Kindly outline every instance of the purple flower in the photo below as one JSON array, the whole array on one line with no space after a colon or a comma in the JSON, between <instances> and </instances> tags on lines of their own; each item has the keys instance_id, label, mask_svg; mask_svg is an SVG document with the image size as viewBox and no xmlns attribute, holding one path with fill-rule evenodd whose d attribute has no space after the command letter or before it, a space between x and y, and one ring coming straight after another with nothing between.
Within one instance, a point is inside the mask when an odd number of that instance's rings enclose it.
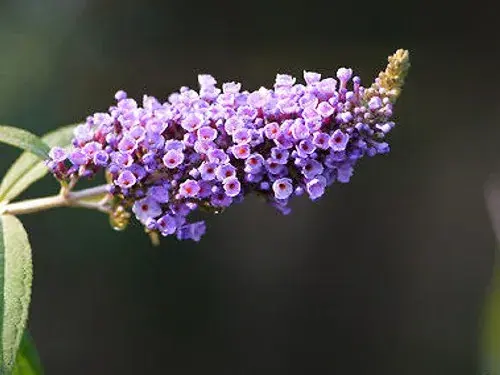
<instances>
[{"instance_id":1,"label":"purple flower","mask_svg":"<svg viewBox=\"0 0 500 375\"><path fill-rule=\"evenodd\" d=\"M88 156L87 155L83 150L79 149L74 149L69 155L69 160L70 160L72 164L79 166L81 165L85 165L89 160Z\"/></svg>"},{"instance_id":2,"label":"purple flower","mask_svg":"<svg viewBox=\"0 0 500 375\"><path fill-rule=\"evenodd\" d=\"M352 177L353 172L353 168L350 166L344 166L342 167L337 169L337 181L341 182L342 183L348 183L350 180L351 175Z\"/></svg>"},{"instance_id":3,"label":"purple flower","mask_svg":"<svg viewBox=\"0 0 500 375\"><path fill-rule=\"evenodd\" d=\"M134 138L127 136L125 136L118 144L118 150L122 152L129 153L130 153L134 152L137 148L137 142Z\"/></svg>"},{"instance_id":4,"label":"purple flower","mask_svg":"<svg viewBox=\"0 0 500 375\"><path fill-rule=\"evenodd\" d=\"M131 166L133 162L133 159L130 154L121 152L117 151L119 152L114 152L110 154L112 162L121 168L126 168Z\"/></svg>"},{"instance_id":5,"label":"purple flower","mask_svg":"<svg viewBox=\"0 0 500 375\"><path fill-rule=\"evenodd\" d=\"M308 159L305 164L302 168L302 173L307 179L311 179L322 173L324 169L322 164L319 162L313 159Z\"/></svg>"},{"instance_id":6,"label":"purple flower","mask_svg":"<svg viewBox=\"0 0 500 375\"><path fill-rule=\"evenodd\" d=\"M351 112L342 112L337 115L336 118L337 121L342 124L346 124L353 120L353 116Z\"/></svg>"},{"instance_id":7,"label":"purple flower","mask_svg":"<svg viewBox=\"0 0 500 375\"><path fill-rule=\"evenodd\" d=\"M109 154L106 152L101 150L95 153L93 159L93 163L97 166L102 167L107 165L109 160Z\"/></svg>"},{"instance_id":8,"label":"purple flower","mask_svg":"<svg viewBox=\"0 0 500 375\"><path fill-rule=\"evenodd\" d=\"M163 149L165 144L165 140L160 134L154 133L148 133L145 138L142 142L148 150L159 150Z\"/></svg>"},{"instance_id":9,"label":"purple flower","mask_svg":"<svg viewBox=\"0 0 500 375\"><path fill-rule=\"evenodd\" d=\"M92 159L95 154L96 153L101 150L102 150L102 146L100 143L96 142L90 142L86 144L85 145L82 149L85 154L90 158L88 159Z\"/></svg>"},{"instance_id":10,"label":"purple flower","mask_svg":"<svg viewBox=\"0 0 500 375\"><path fill-rule=\"evenodd\" d=\"M289 75L285 74L277 74L276 77L275 83L275 87L278 86L278 87L281 86L290 87L294 85L296 80L296 79Z\"/></svg>"},{"instance_id":11,"label":"purple flower","mask_svg":"<svg viewBox=\"0 0 500 375\"><path fill-rule=\"evenodd\" d=\"M117 103L117 107L125 111L126 110L135 110L137 107L137 102L133 99L127 98L123 98Z\"/></svg>"},{"instance_id":12,"label":"purple flower","mask_svg":"<svg viewBox=\"0 0 500 375\"><path fill-rule=\"evenodd\" d=\"M202 199L210 197L212 193L211 191L212 185L211 183L207 181L202 180L197 182L200 189L197 195L197 197Z\"/></svg>"},{"instance_id":13,"label":"purple flower","mask_svg":"<svg viewBox=\"0 0 500 375\"><path fill-rule=\"evenodd\" d=\"M190 132L194 131L198 129L202 126L204 120L202 115L198 113L194 113L187 115L185 119L181 121L181 125L185 130Z\"/></svg>"},{"instance_id":14,"label":"purple flower","mask_svg":"<svg viewBox=\"0 0 500 375\"><path fill-rule=\"evenodd\" d=\"M313 139L312 141L315 146L320 149L325 150L329 148L329 143L330 137L328 134L321 132L317 132L313 133Z\"/></svg>"},{"instance_id":15,"label":"purple flower","mask_svg":"<svg viewBox=\"0 0 500 375\"><path fill-rule=\"evenodd\" d=\"M380 124L376 124L376 128L381 131L385 134L389 133L395 125L394 122L388 122L386 123Z\"/></svg>"},{"instance_id":16,"label":"purple flower","mask_svg":"<svg viewBox=\"0 0 500 375\"><path fill-rule=\"evenodd\" d=\"M310 108L315 109L317 106L319 101L317 97L315 95L308 93L306 93L300 98L298 102L300 107L304 109L306 108Z\"/></svg>"},{"instance_id":17,"label":"purple flower","mask_svg":"<svg viewBox=\"0 0 500 375\"><path fill-rule=\"evenodd\" d=\"M341 162L345 161L346 157L346 152L344 151L331 151L329 155L325 159L325 164L328 165L327 162L327 160L331 160L331 161L333 164L334 165L330 168L334 168L336 164L335 163Z\"/></svg>"},{"instance_id":18,"label":"purple flower","mask_svg":"<svg viewBox=\"0 0 500 375\"><path fill-rule=\"evenodd\" d=\"M207 102L212 102L217 99L217 98L220 93L222 91L214 86L209 86L211 87L204 87L200 88L200 95L199 93L200 98L206 100L206 102L197 103L197 104L204 105L205 108Z\"/></svg>"},{"instance_id":19,"label":"purple flower","mask_svg":"<svg viewBox=\"0 0 500 375\"><path fill-rule=\"evenodd\" d=\"M392 116L393 112L392 104L388 103L390 104L386 104L380 111L379 109L379 113L382 112L383 116L384 116L388 118Z\"/></svg>"},{"instance_id":20,"label":"purple flower","mask_svg":"<svg viewBox=\"0 0 500 375\"><path fill-rule=\"evenodd\" d=\"M357 123L355 126L355 127L362 136L368 137L372 136L374 132L373 131L370 127L370 126L364 123Z\"/></svg>"},{"instance_id":21,"label":"purple flower","mask_svg":"<svg viewBox=\"0 0 500 375\"><path fill-rule=\"evenodd\" d=\"M233 146L231 150L235 158L240 159L245 159L250 155L251 149L250 151L250 146L247 144L241 144Z\"/></svg>"},{"instance_id":22,"label":"purple flower","mask_svg":"<svg viewBox=\"0 0 500 375\"><path fill-rule=\"evenodd\" d=\"M200 176L200 173L197 168L192 168L188 173L190 176L196 179L197 178Z\"/></svg>"},{"instance_id":23,"label":"purple flower","mask_svg":"<svg viewBox=\"0 0 500 375\"><path fill-rule=\"evenodd\" d=\"M128 134L131 138L135 139L137 142L141 142L144 138L145 140L146 130L142 127L138 126L134 126L136 127L131 128Z\"/></svg>"},{"instance_id":24,"label":"purple flower","mask_svg":"<svg viewBox=\"0 0 500 375\"><path fill-rule=\"evenodd\" d=\"M303 73L304 79L308 85L312 85L315 83L319 82L321 79L321 74L315 72L311 72L303 70L305 71Z\"/></svg>"},{"instance_id":25,"label":"purple flower","mask_svg":"<svg viewBox=\"0 0 500 375\"><path fill-rule=\"evenodd\" d=\"M147 229L152 231L153 230L157 229L157 222L156 220L152 218L148 218L144 224L144 225Z\"/></svg>"},{"instance_id":26,"label":"purple flower","mask_svg":"<svg viewBox=\"0 0 500 375\"><path fill-rule=\"evenodd\" d=\"M112 133L108 133L105 137L105 141L106 141L108 145L105 147L112 149L116 147L117 143L117 138L116 134Z\"/></svg>"},{"instance_id":27,"label":"purple flower","mask_svg":"<svg viewBox=\"0 0 500 375\"><path fill-rule=\"evenodd\" d=\"M170 150L164 155L163 160L164 165L168 168L171 169L177 168L180 164L181 165L184 160L184 155L181 151L173 149L174 150Z\"/></svg>"},{"instance_id":28,"label":"purple flower","mask_svg":"<svg viewBox=\"0 0 500 375\"><path fill-rule=\"evenodd\" d=\"M265 130L261 127L260 127L257 129L252 131L252 139L250 143L249 144L253 147L255 147L261 145L265 142L264 131ZM259 126L257 123L256 126Z\"/></svg>"},{"instance_id":29,"label":"purple flower","mask_svg":"<svg viewBox=\"0 0 500 375\"><path fill-rule=\"evenodd\" d=\"M353 72L352 69L344 68L339 68L337 71L337 77L341 83L344 83L348 81L351 77Z\"/></svg>"},{"instance_id":30,"label":"purple flower","mask_svg":"<svg viewBox=\"0 0 500 375\"><path fill-rule=\"evenodd\" d=\"M92 126L93 126L106 128L111 125L113 124L114 119L107 113L96 113L92 116L88 116L86 123Z\"/></svg>"},{"instance_id":31,"label":"purple flower","mask_svg":"<svg viewBox=\"0 0 500 375\"><path fill-rule=\"evenodd\" d=\"M292 125L290 129L294 139L299 140L304 139L308 137L310 133L308 128L303 120L299 119L297 119Z\"/></svg>"},{"instance_id":32,"label":"purple flower","mask_svg":"<svg viewBox=\"0 0 500 375\"><path fill-rule=\"evenodd\" d=\"M225 152L224 150L220 149L211 149L207 154L209 161L212 162L219 164L223 164L228 162L229 161L229 157Z\"/></svg>"},{"instance_id":33,"label":"purple flower","mask_svg":"<svg viewBox=\"0 0 500 375\"><path fill-rule=\"evenodd\" d=\"M230 178L226 178L223 182L223 187L226 194L230 197L234 197L240 193L241 189L241 184L237 178L235 177L228 177Z\"/></svg>"},{"instance_id":34,"label":"purple flower","mask_svg":"<svg viewBox=\"0 0 500 375\"><path fill-rule=\"evenodd\" d=\"M283 164L283 165L288 163L289 153L287 150L278 148L279 147L273 147L271 150L271 157L275 162L279 164Z\"/></svg>"},{"instance_id":35,"label":"purple flower","mask_svg":"<svg viewBox=\"0 0 500 375\"><path fill-rule=\"evenodd\" d=\"M374 142L373 145L374 145L376 149L378 154L385 154L389 152L390 150L388 143L384 142L379 142L381 143Z\"/></svg>"},{"instance_id":36,"label":"purple flower","mask_svg":"<svg viewBox=\"0 0 500 375\"><path fill-rule=\"evenodd\" d=\"M337 129L332 135L329 141L329 145L332 150L335 151L344 151L349 140L349 135L342 132L341 130Z\"/></svg>"},{"instance_id":37,"label":"purple flower","mask_svg":"<svg viewBox=\"0 0 500 375\"><path fill-rule=\"evenodd\" d=\"M159 203L167 203L169 200L169 196L168 185L164 184L165 185L155 185L149 188L147 195L147 196L152 198L154 200Z\"/></svg>"},{"instance_id":38,"label":"purple flower","mask_svg":"<svg viewBox=\"0 0 500 375\"><path fill-rule=\"evenodd\" d=\"M326 183L325 179L320 176L318 176L318 177L311 180L306 184L306 190L310 198L310 199L315 200L319 198L323 195L325 191Z\"/></svg>"},{"instance_id":39,"label":"purple flower","mask_svg":"<svg viewBox=\"0 0 500 375\"><path fill-rule=\"evenodd\" d=\"M299 186L295 188L294 193L297 196L301 196L303 195L305 191L303 187Z\"/></svg>"},{"instance_id":40,"label":"purple flower","mask_svg":"<svg viewBox=\"0 0 500 375\"><path fill-rule=\"evenodd\" d=\"M235 99L234 94L226 93L222 93L224 94L219 95L217 99L217 103L225 107L230 107L234 105L234 103Z\"/></svg>"},{"instance_id":41,"label":"purple flower","mask_svg":"<svg viewBox=\"0 0 500 375\"><path fill-rule=\"evenodd\" d=\"M277 146L282 149L289 149L293 147L294 145L294 143L292 137L286 135L282 133L282 134L279 135L274 141L276 145Z\"/></svg>"},{"instance_id":42,"label":"purple flower","mask_svg":"<svg viewBox=\"0 0 500 375\"><path fill-rule=\"evenodd\" d=\"M170 139L165 142L164 149L165 151L174 150L183 151L185 150L185 146L184 142L177 140Z\"/></svg>"},{"instance_id":43,"label":"purple flower","mask_svg":"<svg viewBox=\"0 0 500 375\"><path fill-rule=\"evenodd\" d=\"M226 207L230 206L232 202L232 198L227 195L223 191L221 192L217 192L212 195L210 201L212 206L217 207Z\"/></svg>"},{"instance_id":44,"label":"purple flower","mask_svg":"<svg viewBox=\"0 0 500 375\"><path fill-rule=\"evenodd\" d=\"M332 116L334 112L334 108L327 102L322 102L318 105L317 110L317 111L322 117L326 118Z\"/></svg>"},{"instance_id":45,"label":"purple flower","mask_svg":"<svg viewBox=\"0 0 500 375\"><path fill-rule=\"evenodd\" d=\"M234 116L226 120L224 124L224 128L228 135L233 135L236 130L243 128L245 123L244 122L241 118Z\"/></svg>"},{"instance_id":46,"label":"purple flower","mask_svg":"<svg viewBox=\"0 0 500 375\"><path fill-rule=\"evenodd\" d=\"M219 165L216 169L216 176L219 181L222 181L228 178L233 177L236 175L236 169L233 165L229 164L222 164L224 165Z\"/></svg>"},{"instance_id":47,"label":"purple flower","mask_svg":"<svg viewBox=\"0 0 500 375\"><path fill-rule=\"evenodd\" d=\"M165 236L170 235L175 233L177 228L177 221L172 215L168 214L163 216L157 220L156 225L162 235Z\"/></svg>"},{"instance_id":48,"label":"purple flower","mask_svg":"<svg viewBox=\"0 0 500 375\"><path fill-rule=\"evenodd\" d=\"M144 130L150 133L158 134L162 134L167 128L168 127L168 123L161 120L157 118L151 118L153 119L149 119L146 123L145 129ZM140 127L136 127L136 128L141 129Z\"/></svg>"},{"instance_id":49,"label":"purple flower","mask_svg":"<svg viewBox=\"0 0 500 375\"><path fill-rule=\"evenodd\" d=\"M201 174L201 178L206 181L210 181L215 179L215 171L217 167L217 163L204 162L200 165L199 170Z\"/></svg>"},{"instance_id":50,"label":"purple flower","mask_svg":"<svg viewBox=\"0 0 500 375\"><path fill-rule=\"evenodd\" d=\"M270 202L271 206L272 206L278 210L282 215L286 215L290 214L291 210L291 208L287 206L287 201L284 202L275 200Z\"/></svg>"},{"instance_id":51,"label":"purple flower","mask_svg":"<svg viewBox=\"0 0 500 375\"><path fill-rule=\"evenodd\" d=\"M292 182L290 178L281 178L274 181L274 182L272 186L275 196L278 199L286 199L291 195L293 191L293 187Z\"/></svg>"},{"instance_id":52,"label":"purple flower","mask_svg":"<svg viewBox=\"0 0 500 375\"><path fill-rule=\"evenodd\" d=\"M308 123L315 122L323 120L322 119L321 115L319 114L315 108L311 107L306 107L302 112L302 117L305 121L306 123L310 122Z\"/></svg>"},{"instance_id":53,"label":"purple flower","mask_svg":"<svg viewBox=\"0 0 500 375\"><path fill-rule=\"evenodd\" d=\"M262 86L259 90L252 93L248 96L247 101L248 104L256 108L263 108L267 103L271 96L268 90L263 87Z\"/></svg>"},{"instance_id":54,"label":"purple flower","mask_svg":"<svg viewBox=\"0 0 500 375\"><path fill-rule=\"evenodd\" d=\"M381 98L377 96L375 96L371 98L368 103L368 108L369 106L370 110L376 110L382 107L383 105Z\"/></svg>"},{"instance_id":55,"label":"purple flower","mask_svg":"<svg viewBox=\"0 0 500 375\"><path fill-rule=\"evenodd\" d=\"M197 134L198 138L199 139L203 141L214 141L217 137L217 131L214 129L208 126L204 126L197 130Z\"/></svg>"},{"instance_id":56,"label":"purple flower","mask_svg":"<svg viewBox=\"0 0 500 375\"><path fill-rule=\"evenodd\" d=\"M197 140L197 136L193 133L186 133L183 138L183 140L182 142L185 147L193 147L195 143Z\"/></svg>"},{"instance_id":57,"label":"purple flower","mask_svg":"<svg viewBox=\"0 0 500 375\"><path fill-rule=\"evenodd\" d=\"M362 149L356 148L352 148L354 149L351 149L348 155L349 160L354 161L355 161L359 159L363 156L363 152Z\"/></svg>"},{"instance_id":58,"label":"purple flower","mask_svg":"<svg viewBox=\"0 0 500 375\"><path fill-rule=\"evenodd\" d=\"M280 126L275 122L271 122L273 123L268 123L264 128L264 133L267 138L271 139L275 139L279 136L280 132Z\"/></svg>"},{"instance_id":59,"label":"purple flower","mask_svg":"<svg viewBox=\"0 0 500 375\"><path fill-rule=\"evenodd\" d=\"M147 174L146 170L145 169L142 165L134 163L127 169L130 171L136 176L138 180L141 180L145 178Z\"/></svg>"},{"instance_id":60,"label":"purple flower","mask_svg":"<svg viewBox=\"0 0 500 375\"><path fill-rule=\"evenodd\" d=\"M251 106L247 105L241 105L243 106L239 106L236 113L243 121L250 121L254 120L258 113L257 109Z\"/></svg>"},{"instance_id":61,"label":"purple flower","mask_svg":"<svg viewBox=\"0 0 500 375\"><path fill-rule=\"evenodd\" d=\"M268 172L272 175L279 175L283 171L285 167L281 164L276 161L276 160L272 158L268 158L266 161L266 168Z\"/></svg>"},{"instance_id":62,"label":"purple flower","mask_svg":"<svg viewBox=\"0 0 500 375\"><path fill-rule=\"evenodd\" d=\"M255 172L251 173L247 173L245 176L245 181L249 182L250 183L259 183L263 178L263 174L258 172Z\"/></svg>"},{"instance_id":63,"label":"purple flower","mask_svg":"<svg viewBox=\"0 0 500 375\"><path fill-rule=\"evenodd\" d=\"M208 153L216 147L215 143L212 141L207 141L197 140L194 145L194 150L199 154L206 154Z\"/></svg>"},{"instance_id":64,"label":"purple flower","mask_svg":"<svg viewBox=\"0 0 500 375\"><path fill-rule=\"evenodd\" d=\"M242 144L249 143L251 140L251 134L249 130L245 128L241 128L234 131L233 136L233 141L237 144Z\"/></svg>"},{"instance_id":65,"label":"purple flower","mask_svg":"<svg viewBox=\"0 0 500 375\"><path fill-rule=\"evenodd\" d=\"M49 153L50 158L55 162L60 163L58 162L63 162L67 159L68 155L66 151L63 148L59 147L55 147L51 149Z\"/></svg>"},{"instance_id":66,"label":"purple flower","mask_svg":"<svg viewBox=\"0 0 500 375\"><path fill-rule=\"evenodd\" d=\"M190 179L189 179L179 185L179 193L180 197L196 197L198 193L200 190L200 188L197 181Z\"/></svg>"},{"instance_id":67,"label":"purple flower","mask_svg":"<svg viewBox=\"0 0 500 375\"><path fill-rule=\"evenodd\" d=\"M198 82L201 88L202 87L215 86L217 82L214 77L208 74L201 74L199 75L198 76Z\"/></svg>"},{"instance_id":68,"label":"purple flower","mask_svg":"<svg viewBox=\"0 0 500 375\"><path fill-rule=\"evenodd\" d=\"M126 171L121 172L117 179L115 180L115 184L121 187L122 188L127 189L131 187L136 183L137 179L135 175L131 172L128 170L124 170Z\"/></svg>"},{"instance_id":69,"label":"purple flower","mask_svg":"<svg viewBox=\"0 0 500 375\"><path fill-rule=\"evenodd\" d=\"M180 240L185 240L190 239L198 242L205 233L206 231L206 226L204 221L200 221L198 222L184 225L177 230L177 238Z\"/></svg>"},{"instance_id":70,"label":"purple flower","mask_svg":"<svg viewBox=\"0 0 500 375\"><path fill-rule=\"evenodd\" d=\"M337 83L335 79L331 78L326 78L317 83L317 87L320 97L323 99L331 98L332 96L336 94L336 87Z\"/></svg>"},{"instance_id":71,"label":"purple flower","mask_svg":"<svg viewBox=\"0 0 500 375\"><path fill-rule=\"evenodd\" d=\"M144 154L141 159L144 164L151 164L155 162L156 160L156 153L152 151L151 151Z\"/></svg>"},{"instance_id":72,"label":"purple flower","mask_svg":"<svg viewBox=\"0 0 500 375\"><path fill-rule=\"evenodd\" d=\"M302 139L297 146L297 151L300 157L307 157L307 156L312 154L316 149L316 147L310 139Z\"/></svg>"},{"instance_id":73,"label":"purple flower","mask_svg":"<svg viewBox=\"0 0 500 375\"><path fill-rule=\"evenodd\" d=\"M162 211L161 207L156 201L149 197L147 197L142 199L135 202L132 208L132 210L136 217L141 223L145 224L149 218L155 218L161 215Z\"/></svg>"},{"instance_id":74,"label":"purple flower","mask_svg":"<svg viewBox=\"0 0 500 375\"><path fill-rule=\"evenodd\" d=\"M222 89L224 93L229 94L236 94L240 91L241 87L241 84L239 83L231 82L227 82L222 85Z\"/></svg>"},{"instance_id":75,"label":"purple flower","mask_svg":"<svg viewBox=\"0 0 500 375\"><path fill-rule=\"evenodd\" d=\"M74 135L75 139L79 144L80 142L85 143L93 140L93 132L87 124L79 124L74 130Z\"/></svg>"},{"instance_id":76,"label":"purple flower","mask_svg":"<svg viewBox=\"0 0 500 375\"><path fill-rule=\"evenodd\" d=\"M247 158L245 162L246 166L247 166L252 169L260 168L264 163L264 159L261 154L255 153L254 153Z\"/></svg>"},{"instance_id":77,"label":"purple flower","mask_svg":"<svg viewBox=\"0 0 500 375\"><path fill-rule=\"evenodd\" d=\"M125 91L121 90L120 90L116 92L114 97L115 97L116 100L119 101L123 100L127 98L127 93Z\"/></svg>"}]
</instances>

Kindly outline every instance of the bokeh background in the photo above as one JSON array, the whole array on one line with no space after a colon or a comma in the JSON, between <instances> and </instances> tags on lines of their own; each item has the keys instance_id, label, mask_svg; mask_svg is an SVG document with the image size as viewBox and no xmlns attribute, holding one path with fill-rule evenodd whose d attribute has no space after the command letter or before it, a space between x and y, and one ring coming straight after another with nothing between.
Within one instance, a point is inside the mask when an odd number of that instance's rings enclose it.
<instances>
[{"instance_id":1,"label":"bokeh background","mask_svg":"<svg viewBox=\"0 0 500 375\"><path fill-rule=\"evenodd\" d=\"M475 374L478 363L478 327L486 290L492 274L495 241L484 202L483 186L490 173L500 171L500 77L495 12L489 7L397 1L228 1L0 0L0 123L22 126L40 135L60 125L81 121L87 114L108 109L116 90L123 88L139 100L145 92L163 98L182 85L197 86L196 74L209 72L221 81L238 80L251 89L272 84L277 71L300 76L303 68L332 75L339 66L352 66L368 83L386 64L386 56L401 47L411 50L412 68L402 97L395 108L398 125L391 137L392 154L361 162L350 185L335 185L317 204L298 198L291 215L283 217L259 201L250 200L208 220L208 235L198 244L167 239L154 249L137 224L120 233L111 230L105 217L93 212L60 209L21 218L29 231L34 252L35 280L29 325L38 347L47 374L320 374ZM49 178L26 191L25 198L54 193L57 185ZM0 171L4 172L19 152L0 145Z\"/></svg>"}]
</instances>

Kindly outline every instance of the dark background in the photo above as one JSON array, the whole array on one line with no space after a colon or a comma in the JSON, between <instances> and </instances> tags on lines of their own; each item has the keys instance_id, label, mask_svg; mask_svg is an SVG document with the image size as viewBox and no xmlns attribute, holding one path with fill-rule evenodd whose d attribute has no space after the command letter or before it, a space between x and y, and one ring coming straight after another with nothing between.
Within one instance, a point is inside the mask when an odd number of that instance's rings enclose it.
<instances>
[{"instance_id":1,"label":"dark background","mask_svg":"<svg viewBox=\"0 0 500 375\"><path fill-rule=\"evenodd\" d=\"M120 87L139 100L145 92L163 98L182 85L197 86L196 74L210 72L220 81L239 80L249 89L272 84L277 71L300 76L303 68L333 75L339 66L352 66L368 84L386 64L386 57L400 47L411 50L412 68L395 114L399 125L391 135L391 154L360 163L350 185L333 185L325 198L316 203L297 198L292 215L282 217L269 207L252 199L208 220L208 235L198 244L167 239L154 249L137 224L120 234L111 230L105 217L93 212L60 209L21 218L30 233L34 253L35 279L29 325L38 346L47 374L354 374L475 375L478 363L478 328L485 291L491 277L495 242L483 198L483 186L490 173L500 171L500 81L495 9L477 2L467 5L390 1L216 1L4 0L0 2L0 123L24 127L38 134L107 109ZM24 197L55 193L57 185L49 178L31 188ZM0 171L4 171L19 152L1 145Z\"/></svg>"}]
</instances>

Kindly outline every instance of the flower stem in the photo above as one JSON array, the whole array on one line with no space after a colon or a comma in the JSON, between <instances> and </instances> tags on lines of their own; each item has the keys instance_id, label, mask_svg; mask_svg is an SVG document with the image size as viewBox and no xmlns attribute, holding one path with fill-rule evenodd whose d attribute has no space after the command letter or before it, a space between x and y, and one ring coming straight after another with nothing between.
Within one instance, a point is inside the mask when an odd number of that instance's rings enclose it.
<instances>
[{"instance_id":1,"label":"flower stem","mask_svg":"<svg viewBox=\"0 0 500 375\"><path fill-rule=\"evenodd\" d=\"M0 214L6 214L19 215L33 213L59 207L79 207L98 210L102 212L110 213L111 211L107 204L107 200L101 200L97 202L89 201L90 199L100 197L107 193L107 185L101 185L99 186L74 192L63 189L61 191L58 195L21 201L7 204L0 208Z\"/></svg>"}]
</instances>

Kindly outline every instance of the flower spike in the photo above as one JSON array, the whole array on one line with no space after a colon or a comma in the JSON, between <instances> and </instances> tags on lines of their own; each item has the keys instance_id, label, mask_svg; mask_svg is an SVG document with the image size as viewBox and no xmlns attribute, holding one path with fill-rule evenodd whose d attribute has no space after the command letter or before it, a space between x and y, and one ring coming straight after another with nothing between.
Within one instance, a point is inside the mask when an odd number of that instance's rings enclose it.
<instances>
[{"instance_id":1,"label":"flower spike","mask_svg":"<svg viewBox=\"0 0 500 375\"><path fill-rule=\"evenodd\" d=\"M262 87L254 91L243 91L240 83L228 82L218 86L214 77L205 74L198 77L199 91L183 87L163 102L152 96L144 96L141 105L121 90L115 94L116 103L105 113L95 113L75 129L72 151L67 152L60 148L52 148L47 165L57 178L66 181L92 176L104 169L108 185L109 200L112 204L110 221L116 230L125 228L132 213L144 225L145 231L155 238L157 234L198 241L207 229L203 221L189 222L188 215L198 208L206 212L220 213L231 204L241 202L246 195L255 193L264 198L282 214L290 213L288 203L293 196L307 195L313 201L318 200L333 183L348 183L359 159L389 152L386 136L393 128L393 105L399 95L410 65L408 51L400 50L388 58L389 64L369 88L364 88L359 77L354 76L351 68L340 68L333 77L322 77L320 73L304 71L304 85L288 74L278 74L272 89Z\"/></svg>"}]
</instances>

